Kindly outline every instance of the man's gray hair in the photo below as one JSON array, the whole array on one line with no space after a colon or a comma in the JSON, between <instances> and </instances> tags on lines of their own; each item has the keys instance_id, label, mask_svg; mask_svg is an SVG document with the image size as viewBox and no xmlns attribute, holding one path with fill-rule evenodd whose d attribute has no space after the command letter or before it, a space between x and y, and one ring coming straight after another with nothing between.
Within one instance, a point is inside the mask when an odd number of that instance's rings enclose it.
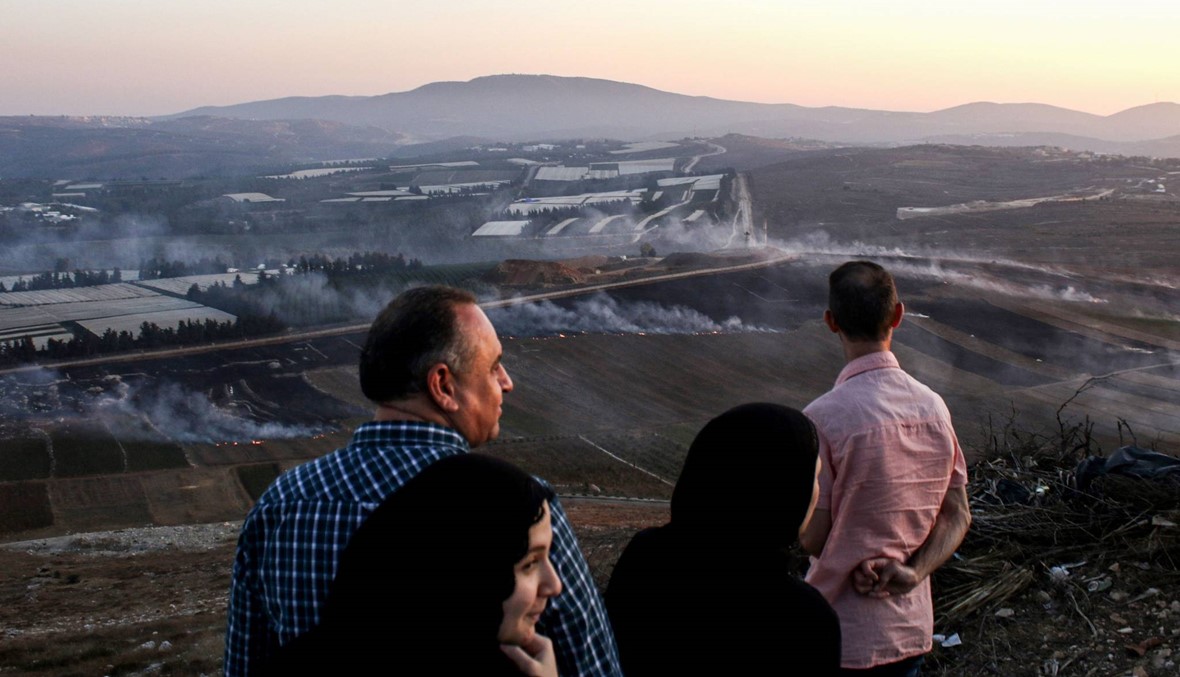
<instances>
[{"instance_id":1,"label":"man's gray hair","mask_svg":"<svg viewBox=\"0 0 1180 677\"><path fill-rule=\"evenodd\" d=\"M458 306L477 303L471 292L444 286L427 286L407 290L394 299L375 319L370 329L360 357L359 372L361 388L367 398L378 403L398 400L425 391L427 374L434 365L444 363L454 372L461 373L472 353L471 341L458 331L455 311Z\"/></svg>"}]
</instances>

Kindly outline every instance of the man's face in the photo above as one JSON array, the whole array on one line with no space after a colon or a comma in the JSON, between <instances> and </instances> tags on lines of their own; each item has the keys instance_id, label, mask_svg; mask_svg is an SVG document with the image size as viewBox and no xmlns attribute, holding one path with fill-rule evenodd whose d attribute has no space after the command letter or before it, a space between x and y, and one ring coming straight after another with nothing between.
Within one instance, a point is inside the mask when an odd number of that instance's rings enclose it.
<instances>
[{"instance_id":1,"label":"man's face","mask_svg":"<svg viewBox=\"0 0 1180 677\"><path fill-rule=\"evenodd\" d=\"M465 304L455 308L457 328L472 352L465 359L461 373L453 373L458 410L450 415L452 425L474 447L494 439L498 435L503 393L511 391L513 384L501 362L502 348L493 326L481 309L475 305Z\"/></svg>"}]
</instances>

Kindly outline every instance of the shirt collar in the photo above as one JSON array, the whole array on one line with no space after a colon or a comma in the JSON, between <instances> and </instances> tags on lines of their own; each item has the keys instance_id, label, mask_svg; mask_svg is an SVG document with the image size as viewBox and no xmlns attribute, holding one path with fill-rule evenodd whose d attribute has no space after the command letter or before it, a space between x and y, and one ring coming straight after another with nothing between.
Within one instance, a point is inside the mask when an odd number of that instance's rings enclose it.
<instances>
[{"instance_id":1,"label":"shirt collar","mask_svg":"<svg viewBox=\"0 0 1180 677\"><path fill-rule=\"evenodd\" d=\"M470 452L470 446L465 438L452 428L428 422L408 421L370 421L363 424L356 429L349 446L381 447L396 446L408 447L415 446L451 447L460 452Z\"/></svg>"},{"instance_id":2,"label":"shirt collar","mask_svg":"<svg viewBox=\"0 0 1180 677\"><path fill-rule=\"evenodd\" d=\"M894 354L890 351L878 351L857 358L847 363L838 376L835 385L839 385L856 376L868 371L887 368L901 368Z\"/></svg>"}]
</instances>

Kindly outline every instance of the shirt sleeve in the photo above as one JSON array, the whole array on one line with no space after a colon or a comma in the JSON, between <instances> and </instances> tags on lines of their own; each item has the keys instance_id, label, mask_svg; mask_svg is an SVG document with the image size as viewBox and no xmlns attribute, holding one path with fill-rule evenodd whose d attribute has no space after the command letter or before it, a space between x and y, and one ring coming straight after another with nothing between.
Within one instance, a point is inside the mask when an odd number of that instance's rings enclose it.
<instances>
[{"instance_id":1,"label":"shirt sleeve","mask_svg":"<svg viewBox=\"0 0 1180 677\"><path fill-rule=\"evenodd\" d=\"M550 502L553 533L552 561L563 583L564 592L552 599L541 621L541 633L550 638L554 644L560 674L586 676L622 674L615 640L603 602L560 503L555 499Z\"/></svg>"},{"instance_id":2,"label":"shirt sleeve","mask_svg":"<svg viewBox=\"0 0 1180 677\"><path fill-rule=\"evenodd\" d=\"M967 469L965 457L961 449L957 437L952 430L951 434L952 440L954 458L952 472L949 484L949 488L954 488L966 486L968 482Z\"/></svg>"},{"instance_id":3,"label":"shirt sleeve","mask_svg":"<svg viewBox=\"0 0 1180 677\"><path fill-rule=\"evenodd\" d=\"M224 661L224 676L229 677L239 677L249 674L252 667L257 668L258 661L266 656L273 641L257 589L252 532L254 523L249 517L240 536L234 565L229 599Z\"/></svg>"},{"instance_id":4,"label":"shirt sleeve","mask_svg":"<svg viewBox=\"0 0 1180 677\"><path fill-rule=\"evenodd\" d=\"M816 508L822 510L831 511L832 491L835 479L835 466L831 446L822 429L816 426L816 431L818 442L818 456L822 465L818 478L819 484L819 491Z\"/></svg>"}]
</instances>

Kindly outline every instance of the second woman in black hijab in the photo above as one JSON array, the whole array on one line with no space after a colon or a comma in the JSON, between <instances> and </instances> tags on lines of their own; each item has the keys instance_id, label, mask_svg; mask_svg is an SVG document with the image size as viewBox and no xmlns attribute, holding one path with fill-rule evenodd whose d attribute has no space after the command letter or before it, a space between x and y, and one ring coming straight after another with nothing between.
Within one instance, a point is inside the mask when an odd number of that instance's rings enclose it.
<instances>
[{"instance_id":1,"label":"second woman in black hijab","mask_svg":"<svg viewBox=\"0 0 1180 677\"><path fill-rule=\"evenodd\" d=\"M730 410L706 424L691 446L672 498L670 523L637 534L618 561L605 596L625 673L630 677L681 674L748 674L829 675L840 669L840 629L835 613L816 590L792 575L788 550L815 508L818 446L814 427L801 412L774 404L748 404Z\"/></svg>"}]
</instances>

